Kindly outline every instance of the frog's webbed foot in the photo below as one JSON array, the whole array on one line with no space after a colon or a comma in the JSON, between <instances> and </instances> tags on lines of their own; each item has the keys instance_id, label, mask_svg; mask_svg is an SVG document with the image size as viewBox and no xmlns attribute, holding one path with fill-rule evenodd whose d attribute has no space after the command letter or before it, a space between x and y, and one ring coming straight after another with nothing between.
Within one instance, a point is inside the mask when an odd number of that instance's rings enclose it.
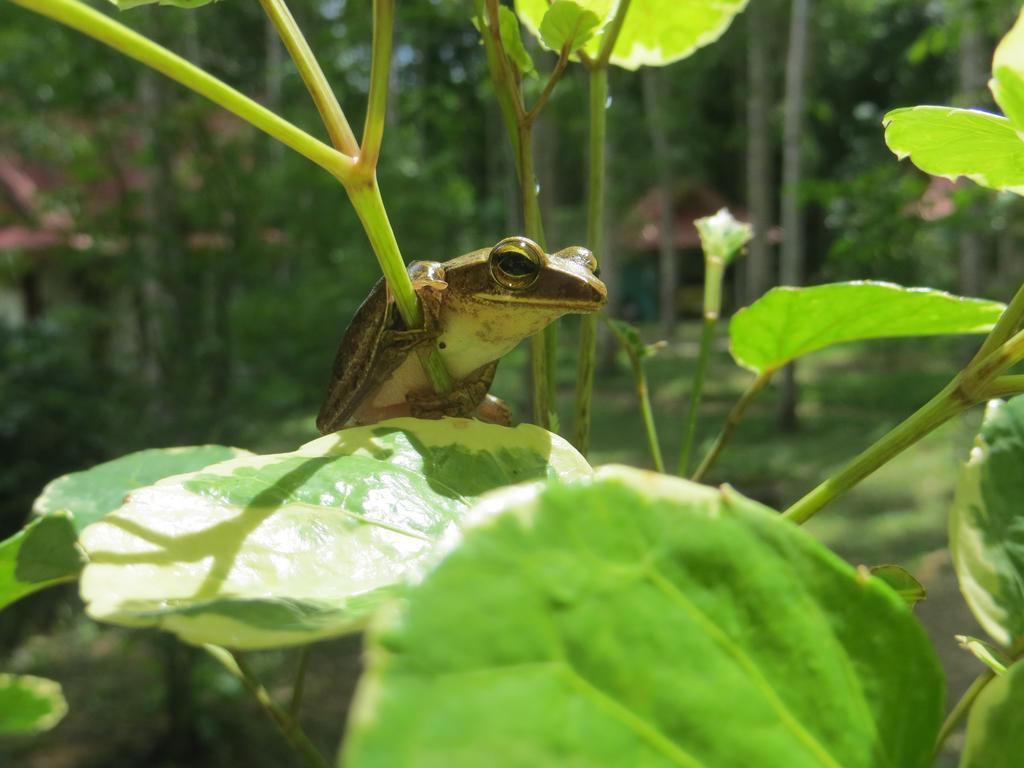
<instances>
[{"instance_id":1,"label":"frog's webbed foot","mask_svg":"<svg viewBox=\"0 0 1024 768\"><path fill-rule=\"evenodd\" d=\"M419 418L440 418L444 416L461 417L472 416L477 409L485 400L497 367L497 360L481 368L465 379L455 383L453 390L447 394L439 395L432 393L427 395L407 394L406 399L412 415ZM491 399L500 403L495 397Z\"/></svg>"},{"instance_id":2,"label":"frog's webbed foot","mask_svg":"<svg viewBox=\"0 0 1024 768\"><path fill-rule=\"evenodd\" d=\"M503 426L512 426L512 415L511 410L507 404L501 399L489 394L487 394L474 411L473 416L479 420Z\"/></svg>"}]
</instances>

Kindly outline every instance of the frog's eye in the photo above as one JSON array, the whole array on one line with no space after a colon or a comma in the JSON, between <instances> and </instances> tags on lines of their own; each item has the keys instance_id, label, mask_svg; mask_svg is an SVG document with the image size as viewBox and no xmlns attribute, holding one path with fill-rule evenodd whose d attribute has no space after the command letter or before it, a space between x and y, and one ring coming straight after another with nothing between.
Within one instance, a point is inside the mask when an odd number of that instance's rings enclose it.
<instances>
[{"instance_id":1,"label":"frog's eye","mask_svg":"<svg viewBox=\"0 0 1024 768\"><path fill-rule=\"evenodd\" d=\"M492 250L489 257L489 264L491 277L499 286L514 290L521 290L532 286L539 277L542 264L542 254L538 246L524 238L509 238L498 243Z\"/></svg>"}]
</instances>

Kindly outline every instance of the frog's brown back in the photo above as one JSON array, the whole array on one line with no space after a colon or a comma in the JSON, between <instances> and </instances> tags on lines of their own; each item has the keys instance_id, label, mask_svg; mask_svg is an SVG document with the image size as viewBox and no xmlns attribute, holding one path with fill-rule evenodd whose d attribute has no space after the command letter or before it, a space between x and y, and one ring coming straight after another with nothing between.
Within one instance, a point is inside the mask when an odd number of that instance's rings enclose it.
<instances>
[{"instance_id":1,"label":"frog's brown back","mask_svg":"<svg viewBox=\"0 0 1024 768\"><path fill-rule=\"evenodd\" d=\"M330 382L316 422L319 431L325 435L344 426L371 390L373 383L385 378L391 371L383 370L382 366L396 367L400 361L389 355L380 356L380 340L383 332L398 318L382 277L358 309L342 337L334 361Z\"/></svg>"}]
</instances>

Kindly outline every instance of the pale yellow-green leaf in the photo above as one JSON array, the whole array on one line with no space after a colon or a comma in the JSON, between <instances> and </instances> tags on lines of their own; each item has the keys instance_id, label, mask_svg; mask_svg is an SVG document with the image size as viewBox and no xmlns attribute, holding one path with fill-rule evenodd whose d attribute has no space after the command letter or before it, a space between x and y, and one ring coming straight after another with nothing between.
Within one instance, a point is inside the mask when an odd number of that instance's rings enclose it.
<instances>
[{"instance_id":1,"label":"pale yellow-green leaf","mask_svg":"<svg viewBox=\"0 0 1024 768\"><path fill-rule=\"evenodd\" d=\"M687 57L700 48L716 41L728 28L734 17L746 7L747 0L632 0L610 58L611 63L624 68L634 70L642 66L663 66ZM607 27L621 0L577 0L581 6L594 12L601 20L601 30L586 43L584 50L591 56L598 55ZM540 25L549 4L546 0L516 0L516 8L525 26L540 40Z\"/></svg>"},{"instance_id":2,"label":"pale yellow-green leaf","mask_svg":"<svg viewBox=\"0 0 1024 768\"><path fill-rule=\"evenodd\" d=\"M929 174L954 180L963 177L989 188L1024 194L1024 141L1007 118L978 110L959 109L941 106L920 106L893 110L883 117L886 144L901 159L909 157L915 166Z\"/></svg>"},{"instance_id":3,"label":"pale yellow-green leaf","mask_svg":"<svg viewBox=\"0 0 1024 768\"><path fill-rule=\"evenodd\" d=\"M90 559L81 576L81 591L88 613L99 620L130 626L156 626L172 631L188 642L239 648L263 648L304 643L357 630L442 540L456 532L465 511L480 493L521 481L576 477L591 472L588 463L563 439L529 424L509 429L466 419L421 420L398 419L367 427L352 428L320 438L290 453L244 457L169 478L130 493L124 506L85 529L79 542Z\"/></svg>"},{"instance_id":4,"label":"pale yellow-green leaf","mask_svg":"<svg viewBox=\"0 0 1024 768\"><path fill-rule=\"evenodd\" d=\"M995 400L989 403L981 428L967 462L961 470L950 515L950 548L961 591L978 622L1001 647L1008 648L1024 639L1024 397L1019 396L1007 402Z\"/></svg>"},{"instance_id":5,"label":"pale yellow-green leaf","mask_svg":"<svg viewBox=\"0 0 1024 768\"><path fill-rule=\"evenodd\" d=\"M1018 131L1024 130L1024 11L1022 11L1011 31L1004 37L997 47L993 59L993 77L989 84L994 97L1006 116L1011 120Z\"/></svg>"}]
</instances>

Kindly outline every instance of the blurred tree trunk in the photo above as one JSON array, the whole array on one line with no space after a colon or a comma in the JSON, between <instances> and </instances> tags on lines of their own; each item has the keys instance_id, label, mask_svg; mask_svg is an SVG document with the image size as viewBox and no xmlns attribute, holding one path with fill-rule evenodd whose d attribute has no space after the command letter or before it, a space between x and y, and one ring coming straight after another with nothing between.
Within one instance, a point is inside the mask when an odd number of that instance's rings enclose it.
<instances>
[{"instance_id":1,"label":"blurred tree trunk","mask_svg":"<svg viewBox=\"0 0 1024 768\"><path fill-rule=\"evenodd\" d=\"M786 68L783 143L782 227L784 234L780 263L780 282L784 285L801 285L804 277L804 220L799 188L802 178L802 149L806 92L810 0L792 0ZM797 387L795 367L793 363L784 370L781 384L779 421L782 429L791 431L797 427Z\"/></svg>"},{"instance_id":2,"label":"blurred tree trunk","mask_svg":"<svg viewBox=\"0 0 1024 768\"><path fill-rule=\"evenodd\" d=\"M653 158L658 173L659 221L658 225L659 241L659 311L662 331L666 338L672 338L676 321L677 265L674 242L673 180L671 154L665 124L665 118L662 103L661 68L645 67L641 71L644 108L648 131L652 146Z\"/></svg>"},{"instance_id":3,"label":"blurred tree trunk","mask_svg":"<svg viewBox=\"0 0 1024 768\"><path fill-rule=\"evenodd\" d=\"M954 103L964 107L979 107L986 101L986 85L988 77L988 63L985 53L985 43L979 11L976 0L963 0L959 3L960 19L960 43L958 61L958 93ZM985 266L984 261L985 247L984 236L975 223L985 221L984 203L979 199L969 203L966 215L962 217L963 229L959 239L960 252L959 263L960 294L970 296L979 296L985 286Z\"/></svg>"},{"instance_id":4,"label":"blurred tree trunk","mask_svg":"<svg viewBox=\"0 0 1024 768\"><path fill-rule=\"evenodd\" d=\"M159 115L162 107L161 76L146 68L137 68L136 97L140 113L148 118L139 121L138 129L142 154L148 166L144 185L140 191L141 207L138 260L139 286L134 301L140 361L145 379L156 392L163 373L159 350L165 343L160 325L165 298L160 278L161 266L166 261L167 241L162 206L166 200L169 181L165 164L154 160L161 155L158 145L156 123L150 116Z\"/></svg>"},{"instance_id":5,"label":"blurred tree trunk","mask_svg":"<svg viewBox=\"0 0 1024 768\"><path fill-rule=\"evenodd\" d=\"M761 0L748 6L746 13L748 44L747 156L747 202L753 233L744 267L746 276L746 303L752 303L770 287L772 271L772 256L769 235L773 217L772 204L773 175L772 168L772 143L770 117L773 91L767 36L771 28L765 3Z\"/></svg>"}]
</instances>

